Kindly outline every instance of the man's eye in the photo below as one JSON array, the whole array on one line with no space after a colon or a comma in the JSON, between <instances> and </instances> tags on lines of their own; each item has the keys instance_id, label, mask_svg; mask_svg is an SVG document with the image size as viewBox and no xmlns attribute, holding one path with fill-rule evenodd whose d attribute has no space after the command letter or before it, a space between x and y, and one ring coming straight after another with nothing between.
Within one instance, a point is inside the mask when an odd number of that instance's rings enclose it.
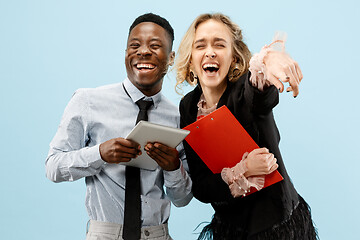
<instances>
[{"instance_id":1,"label":"man's eye","mask_svg":"<svg viewBox=\"0 0 360 240\"><path fill-rule=\"evenodd\" d=\"M128 46L131 48L138 48L140 45L141 44L133 43Z\"/></svg>"},{"instance_id":2,"label":"man's eye","mask_svg":"<svg viewBox=\"0 0 360 240\"><path fill-rule=\"evenodd\" d=\"M153 44L152 43L151 48L156 49L160 48L162 46L158 44Z\"/></svg>"}]
</instances>

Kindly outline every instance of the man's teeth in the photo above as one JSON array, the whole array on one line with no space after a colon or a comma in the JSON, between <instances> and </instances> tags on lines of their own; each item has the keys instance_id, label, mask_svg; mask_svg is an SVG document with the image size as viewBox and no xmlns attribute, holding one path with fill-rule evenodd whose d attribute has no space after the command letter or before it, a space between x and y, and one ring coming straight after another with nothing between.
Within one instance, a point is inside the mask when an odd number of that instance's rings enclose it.
<instances>
[{"instance_id":1,"label":"man's teeth","mask_svg":"<svg viewBox=\"0 0 360 240\"><path fill-rule=\"evenodd\" d=\"M153 69L156 67L154 65L150 64L137 64L136 67L139 68Z\"/></svg>"}]
</instances>

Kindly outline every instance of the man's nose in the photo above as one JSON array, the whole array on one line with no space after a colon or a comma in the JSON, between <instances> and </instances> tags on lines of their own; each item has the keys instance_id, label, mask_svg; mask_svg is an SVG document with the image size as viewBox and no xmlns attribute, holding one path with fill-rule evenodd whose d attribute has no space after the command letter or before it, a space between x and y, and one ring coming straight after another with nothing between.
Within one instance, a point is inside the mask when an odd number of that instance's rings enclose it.
<instances>
[{"instance_id":1,"label":"man's nose","mask_svg":"<svg viewBox=\"0 0 360 240\"><path fill-rule=\"evenodd\" d=\"M138 56L144 56L151 55L151 52L148 46L140 46L137 53Z\"/></svg>"}]
</instances>

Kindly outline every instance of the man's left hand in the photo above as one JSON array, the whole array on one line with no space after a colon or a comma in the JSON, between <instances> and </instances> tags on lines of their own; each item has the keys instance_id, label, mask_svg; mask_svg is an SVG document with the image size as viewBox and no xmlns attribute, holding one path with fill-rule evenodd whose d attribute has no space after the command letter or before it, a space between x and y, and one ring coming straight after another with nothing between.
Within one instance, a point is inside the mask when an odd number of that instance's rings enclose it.
<instances>
[{"instance_id":1,"label":"man's left hand","mask_svg":"<svg viewBox=\"0 0 360 240\"><path fill-rule=\"evenodd\" d=\"M175 148L172 148L160 143L155 142L157 143L147 143L145 146L145 150L148 155L157 162L160 167L164 170L168 171L172 171L178 169L180 166L180 162L178 152Z\"/></svg>"}]
</instances>

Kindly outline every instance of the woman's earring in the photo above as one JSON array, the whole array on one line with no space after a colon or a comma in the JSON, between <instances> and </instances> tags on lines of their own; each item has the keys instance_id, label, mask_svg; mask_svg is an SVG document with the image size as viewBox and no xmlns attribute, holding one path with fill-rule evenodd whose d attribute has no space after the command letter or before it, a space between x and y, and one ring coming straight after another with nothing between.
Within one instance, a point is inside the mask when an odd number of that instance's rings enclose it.
<instances>
[{"instance_id":1,"label":"woman's earring","mask_svg":"<svg viewBox=\"0 0 360 240\"><path fill-rule=\"evenodd\" d=\"M194 85L196 85L198 80L198 77L194 71L190 69L189 78L190 82Z\"/></svg>"},{"instance_id":2,"label":"woman's earring","mask_svg":"<svg viewBox=\"0 0 360 240\"><path fill-rule=\"evenodd\" d=\"M240 65L239 63L235 63L231 64L231 66L229 70L228 76L228 80L231 81L236 81L240 75L241 74Z\"/></svg>"}]
</instances>

